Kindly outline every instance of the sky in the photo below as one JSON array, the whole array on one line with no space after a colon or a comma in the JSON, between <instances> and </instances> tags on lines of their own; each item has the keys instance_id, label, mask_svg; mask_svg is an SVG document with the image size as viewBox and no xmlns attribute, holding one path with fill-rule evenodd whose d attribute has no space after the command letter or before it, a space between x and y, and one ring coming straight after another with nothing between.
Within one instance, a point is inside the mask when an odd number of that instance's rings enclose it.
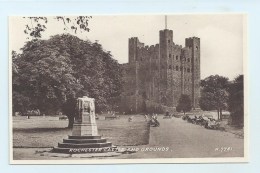
<instances>
[{"instance_id":1,"label":"sky","mask_svg":"<svg viewBox=\"0 0 260 173\"><path fill-rule=\"evenodd\" d=\"M203 79L208 76L217 74L227 77L231 80L243 73L243 60L246 60L245 53L246 55L246 17L241 14L180 14L176 15L167 15L167 28L173 31L173 41L177 44L185 46L185 38L196 36L200 38L201 42L201 78ZM128 39L131 37L138 37L141 42L145 43L145 45L154 45L159 43L159 31L165 29L165 15L117 15L97 16L93 15L89 22L90 32L77 33L78 37L85 40L87 39L93 42L98 41L106 51L110 51L114 59L118 60L119 63L128 63ZM24 33L25 25L30 21L19 16L9 17L9 44L10 50L14 50L18 52L22 48L26 41L29 41ZM50 36L64 33L63 24L56 21L50 16L48 16L49 21L47 25L47 30L42 34L42 39L48 39Z\"/></svg>"}]
</instances>

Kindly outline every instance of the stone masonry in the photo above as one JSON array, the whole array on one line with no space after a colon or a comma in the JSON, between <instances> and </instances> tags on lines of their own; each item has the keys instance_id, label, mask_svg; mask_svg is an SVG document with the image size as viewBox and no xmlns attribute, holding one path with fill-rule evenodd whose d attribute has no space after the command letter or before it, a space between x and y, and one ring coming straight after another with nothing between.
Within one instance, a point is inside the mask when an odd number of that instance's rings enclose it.
<instances>
[{"instance_id":1,"label":"stone masonry","mask_svg":"<svg viewBox=\"0 0 260 173\"><path fill-rule=\"evenodd\" d=\"M129 63L122 64L123 74L123 91L121 95L121 106L120 104L121 111L129 113L135 113L144 111L152 105L158 105L170 107L176 107L181 94L185 94L189 95L194 109L199 107L200 87L200 38L195 37L187 38L185 40L185 47L178 45L173 42L173 30L165 29L159 32L159 44L149 46L145 46L143 42L142 44L136 36L129 39Z\"/></svg>"}]
</instances>

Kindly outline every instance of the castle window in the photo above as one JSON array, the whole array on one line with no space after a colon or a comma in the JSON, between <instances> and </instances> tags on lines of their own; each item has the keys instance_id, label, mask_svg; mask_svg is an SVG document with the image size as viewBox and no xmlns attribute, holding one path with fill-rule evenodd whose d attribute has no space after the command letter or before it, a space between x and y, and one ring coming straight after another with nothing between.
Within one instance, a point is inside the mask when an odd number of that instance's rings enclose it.
<instances>
[{"instance_id":1,"label":"castle window","mask_svg":"<svg viewBox=\"0 0 260 173\"><path fill-rule=\"evenodd\" d=\"M168 40L168 43L170 43L170 40Z\"/></svg>"},{"instance_id":2,"label":"castle window","mask_svg":"<svg viewBox=\"0 0 260 173\"><path fill-rule=\"evenodd\" d=\"M172 69L171 66L172 65L169 65L169 69Z\"/></svg>"},{"instance_id":3,"label":"castle window","mask_svg":"<svg viewBox=\"0 0 260 173\"><path fill-rule=\"evenodd\" d=\"M180 71L184 70L183 69L182 65L180 68Z\"/></svg>"},{"instance_id":4,"label":"castle window","mask_svg":"<svg viewBox=\"0 0 260 173\"><path fill-rule=\"evenodd\" d=\"M176 71L180 70L179 69L178 65L177 67L176 65Z\"/></svg>"},{"instance_id":5,"label":"castle window","mask_svg":"<svg viewBox=\"0 0 260 173\"><path fill-rule=\"evenodd\" d=\"M190 62L190 58L188 58L188 62Z\"/></svg>"},{"instance_id":6,"label":"castle window","mask_svg":"<svg viewBox=\"0 0 260 173\"><path fill-rule=\"evenodd\" d=\"M196 50L198 50L198 46L196 46Z\"/></svg>"},{"instance_id":7,"label":"castle window","mask_svg":"<svg viewBox=\"0 0 260 173\"><path fill-rule=\"evenodd\" d=\"M169 54L169 58L171 58L171 54Z\"/></svg>"},{"instance_id":8,"label":"castle window","mask_svg":"<svg viewBox=\"0 0 260 173\"><path fill-rule=\"evenodd\" d=\"M187 72L190 72L190 68L189 69L188 67Z\"/></svg>"},{"instance_id":9,"label":"castle window","mask_svg":"<svg viewBox=\"0 0 260 173\"><path fill-rule=\"evenodd\" d=\"M176 60L178 60L178 54L176 57Z\"/></svg>"}]
</instances>

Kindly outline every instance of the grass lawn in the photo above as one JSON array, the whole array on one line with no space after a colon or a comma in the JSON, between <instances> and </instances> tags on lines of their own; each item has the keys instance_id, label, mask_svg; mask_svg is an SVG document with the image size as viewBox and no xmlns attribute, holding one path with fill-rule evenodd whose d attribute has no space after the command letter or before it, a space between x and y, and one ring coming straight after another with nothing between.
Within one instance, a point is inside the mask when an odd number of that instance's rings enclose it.
<instances>
[{"instance_id":1,"label":"grass lawn","mask_svg":"<svg viewBox=\"0 0 260 173\"><path fill-rule=\"evenodd\" d=\"M26 117L13 117L13 147L18 148L42 148L40 147L47 148L57 146L58 142L62 142L62 140L67 138L71 133L71 129L66 128L68 124L68 120L60 120L56 117L47 116L45 117L31 117L30 119L26 119ZM139 145L144 145L149 143L149 138L150 128L142 115L135 115L132 122L128 122L128 116L121 116L120 119L110 120L105 120L103 115L99 115L100 119L97 120L98 130L99 134L115 145L121 146L128 145L126 146Z\"/></svg>"}]
</instances>

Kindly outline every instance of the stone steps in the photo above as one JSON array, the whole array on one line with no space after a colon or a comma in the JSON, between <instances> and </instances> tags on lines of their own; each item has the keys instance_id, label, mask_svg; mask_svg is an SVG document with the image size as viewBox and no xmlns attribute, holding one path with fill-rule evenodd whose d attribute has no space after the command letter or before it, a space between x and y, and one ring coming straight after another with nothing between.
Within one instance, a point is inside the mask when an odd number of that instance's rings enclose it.
<instances>
[{"instance_id":1,"label":"stone steps","mask_svg":"<svg viewBox=\"0 0 260 173\"><path fill-rule=\"evenodd\" d=\"M83 143L79 144L65 143L58 143L58 147L61 148L98 148L107 147L111 147L112 145L112 143L111 142L107 142L105 143Z\"/></svg>"},{"instance_id":2,"label":"stone steps","mask_svg":"<svg viewBox=\"0 0 260 173\"><path fill-rule=\"evenodd\" d=\"M107 140L105 139L63 139L63 143L79 144L88 143L106 143Z\"/></svg>"},{"instance_id":3,"label":"stone steps","mask_svg":"<svg viewBox=\"0 0 260 173\"><path fill-rule=\"evenodd\" d=\"M68 136L68 139L63 139L63 143L58 143L58 146L53 148L52 151L52 153L61 153L72 154L91 153L100 153L113 152L117 152L118 150L119 149L115 146L113 146L111 142L107 142L107 140L102 138L98 135L99 136L75 136L71 135L73 136Z\"/></svg>"},{"instance_id":4,"label":"stone steps","mask_svg":"<svg viewBox=\"0 0 260 173\"><path fill-rule=\"evenodd\" d=\"M101 139L101 136L75 136L69 135L68 138L71 139Z\"/></svg>"}]
</instances>

